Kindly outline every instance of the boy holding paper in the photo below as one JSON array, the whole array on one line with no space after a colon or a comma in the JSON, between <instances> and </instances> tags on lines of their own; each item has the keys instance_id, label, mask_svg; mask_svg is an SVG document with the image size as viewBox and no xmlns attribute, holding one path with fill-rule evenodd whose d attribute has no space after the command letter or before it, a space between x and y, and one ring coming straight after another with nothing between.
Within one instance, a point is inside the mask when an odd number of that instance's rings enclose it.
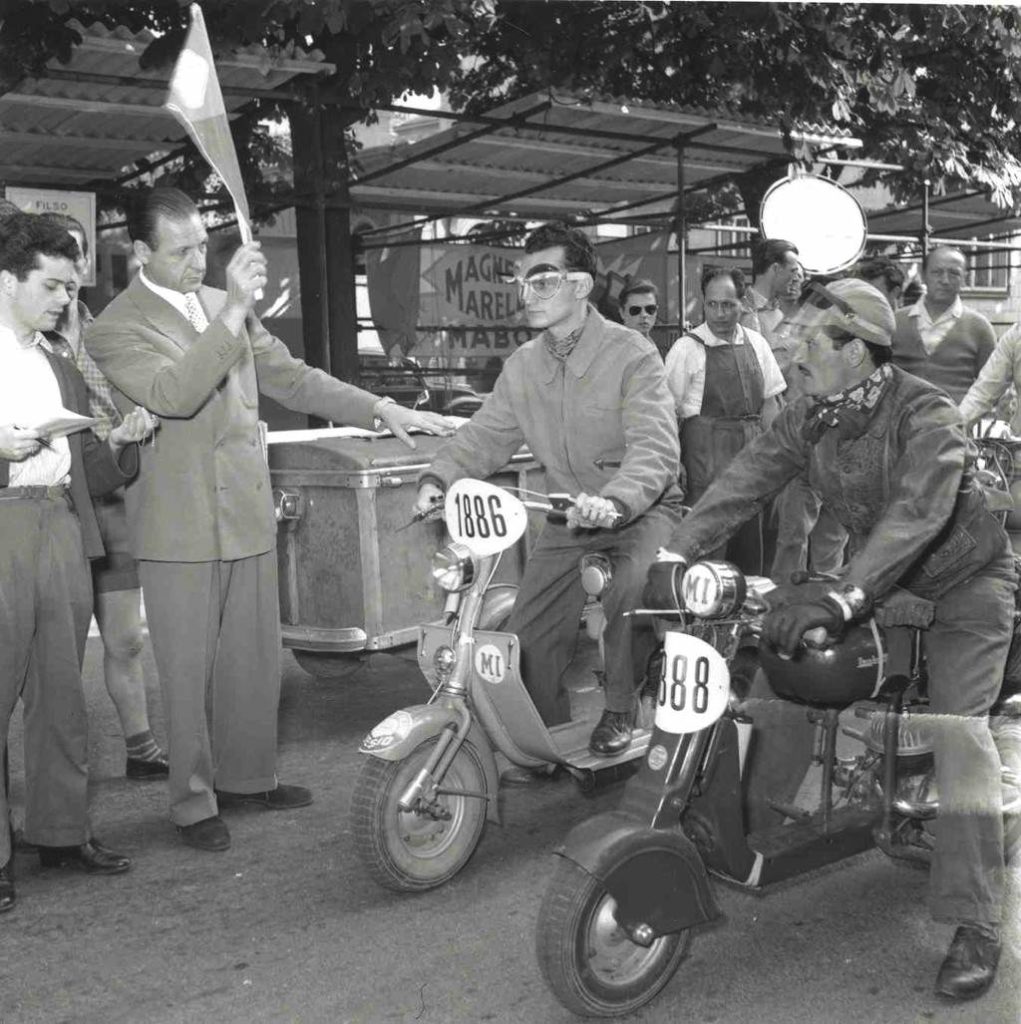
<instances>
[{"instance_id":1,"label":"boy holding paper","mask_svg":"<svg viewBox=\"0 0 1021 1024\"><path fill-rule=\"evenodd\" d=\"M0 604L0 755L5 750L10 717L20 695L23 699L25 720L26 841L37 846L43 867L67 866L99 875L126 872L131 862L92 838L88 822L86 789L88 773L86 718L80 670L92 605L87 559L103 552L91 498L124 484L138 470L135 443L151 430L151 420L142 409L131 413L103 444L87 429L56 437L23 425L49 421L62 412L88 412L84 381L70 362L55 357L41 332L53 329L69 300L69 286L73 286L78 246L65 230L29 213L6 218L0 236L0 588L4 599ZM0 826L0 913L16 904L9 830ZM0 823L8 819L6 793L0 790Z\"/></svg>"}]
</instances>

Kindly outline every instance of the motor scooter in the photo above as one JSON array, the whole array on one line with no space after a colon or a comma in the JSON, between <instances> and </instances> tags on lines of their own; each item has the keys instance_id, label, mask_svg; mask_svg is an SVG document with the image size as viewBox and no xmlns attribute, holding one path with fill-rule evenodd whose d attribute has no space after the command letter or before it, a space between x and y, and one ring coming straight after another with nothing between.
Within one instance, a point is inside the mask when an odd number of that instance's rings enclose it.
<instances>
[{"instance_id":1,"label":"motor scooter","mask_svg":"<svg viewBox=\"0 0 1021 1024\"><path fill-rule=\"evenodd\" d=\"M773 583L764 577L745 577L731 563L704 561L681 573L673 567L667 607L636 611L661 617L663 647L653 734L641 769L626 785L618 807L579 824L556 851L557 865L543 897L537 927L537 954L542 976L560 1003L581 1016L609 1017L629 1013L650 1001L667 984L687 954L693 930L721 916L709 876L747 890L758 890L878 846L892 857L927 863L934 847L930 826L938 811L931 740L925 727L924 666L917 629L906 630L909 642L891 663L890 629L876 620L849 628L839 642L813 630L793 660L784 660L759 639ZM777 697L800 704L815 727L814 761L821 773L818 807L808 810L778 802L782 823L749 833L745 818L749 750L754 754L754 701L747 699L749 667L759 660ZM990 719L1016 730L1021 723L1021 694L1016 676L1002 691ZM1004 771L1004 810L1015 832L1021 804L1017 778ZM875 615L890 625L912 621L912 616L894 608Z\"/></svg>"},{"instance_id":2,"label":"motor scooter","mask_svg":"<svg viewBox=\"0 0 1021 1024\"><path fill-rule=\"evenodd\" d=\"M628 748L613 757L598 756L588 750L588 739L601 709L597 708L550 729L544 724L521 678L519 639L504 630L518 588L493 582L502 553L512 547L526 530L529 508L563 521L573 499L565 495L517 497L508 489L475 480L460 480L447 491L442 509L451 542L435 553L432 577L448 594L445 621L421 626L418 648L419 665L434 692L428 702L396 711L377 725L363 740L360 749L366 756L352 794L351 817L356 848L372 877L383 886L400 891L420 891L444 884L464 867L480 841L487 820L499 823L497 751L514 765L535 769L562 767L586 789L633 772L649 741L650 728L635 728ZM604 555L586 555L580 568L583 587L595 594L607 586L613 570ZM589 629L597 633L598 608L590 610Z\"/></svg>"}]
</instances>

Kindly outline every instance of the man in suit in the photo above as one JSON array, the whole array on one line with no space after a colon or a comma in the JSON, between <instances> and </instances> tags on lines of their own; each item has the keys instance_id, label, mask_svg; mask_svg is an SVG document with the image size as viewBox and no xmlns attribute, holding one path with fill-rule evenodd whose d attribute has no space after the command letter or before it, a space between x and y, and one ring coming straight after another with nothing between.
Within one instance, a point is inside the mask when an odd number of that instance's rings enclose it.
<instances>
[{"instance_id":1,"label":"man in suit","mask_svg":"<svg viewBox=\"0 0 1021 1024\"><path fill-rule=\"evenodd\" d=\"M441 417L404 408L337 380L289 355L285 345L267 332L253 312L256 294L267 282L267 265L257 242L240 246L226 268L227 292L204 287L207 235L195 203L175 188L146 191L129 215L128 228L142 271L98 317L87 334L86 347L123 401L136 402L161 418L155 444L144 449L138 479L127 491L128 518L145 596L152 645L162 688L169 741L171 818L185 843L203 850L228 849L231 836L218 810L241 804L286 811L312 802L307 788L279 783L276 774L277 716L281 675L275 520L268 467L259 434L258 399L260 392L295 410L369 428L380 421L413 447L406 431L411 426L442 434L453 432Z\"/></svg>"},{"instance_id":2,"label":"man in suit","mask_svg":"<svg viewBox=\"0 0 1021 1024\"><path fill-rule=\"evenodd\" d=\"M146 435L149 420L142 409L129 414L104 445L88 430L54 438L24 426L63 409L88 413L85 383L73 365L55 356L41 333L54 327L67 303L74 280L77 245L65 230L33 215L19 213L5 219L0 239L0 754L5 753L9 721L19 696L23 698L25 722L26 840L37 847L43 867L70 866L95 874L118 874L130 868L129 859L103 846L90 832L87 811L88 756L85 706L80 671L92 608L92 591L87 559L102 556L103 548L90 496L109 492L134 475L138 453L132 442ZM12 910L15 900L6 791L0 786L0 910Z\"/></svg>"}]
</instances>

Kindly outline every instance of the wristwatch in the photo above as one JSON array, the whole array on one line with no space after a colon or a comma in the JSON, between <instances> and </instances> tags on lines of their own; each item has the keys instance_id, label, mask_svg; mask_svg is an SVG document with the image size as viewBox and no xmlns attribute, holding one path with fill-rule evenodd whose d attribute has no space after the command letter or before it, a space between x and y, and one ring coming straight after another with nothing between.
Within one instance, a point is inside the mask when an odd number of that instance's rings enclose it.
<instances>
[{"instance_id":1,"label":"wristwatch","mask_svg":"<svg viewBox=\"0 0 1021 1024\"><path fill-rule=\"evenodd\" d=\"M849 622L862 616L869 606L870 602L862 588L848 584L838 590L829 590L826 596L837 605L845 622Z\"/></svg>"},{"instance_id":2,"label":"wristwatch","mask_svg":"<svg viewBox=\"0 0 1021 1024\"><path fill-rule=\"evenodd\" d=\"M374 417L374 422L373 429L377 431L381 430L386 426L385 422L378 413L386 406L397 404L396 400L388 396L384 396L375 405L373 409Z\"/></svg>"}]
</instances>

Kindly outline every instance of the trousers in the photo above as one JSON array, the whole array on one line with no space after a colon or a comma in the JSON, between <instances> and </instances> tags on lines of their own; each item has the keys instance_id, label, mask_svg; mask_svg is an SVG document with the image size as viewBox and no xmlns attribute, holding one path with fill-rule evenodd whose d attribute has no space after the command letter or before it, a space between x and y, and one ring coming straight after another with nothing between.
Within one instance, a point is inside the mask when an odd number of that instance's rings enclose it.
<instances>
[{"instance_id":1,"label":"trousers","mask_svg":"<svg viewBox=\"0 0 1021 1024\"><path fill-rule=\"evenodd\" d=\"M79 845L88 839L87 790L88 768L87 717L80 670L92 611L91 575L77 518L64 497L24 498L5 497L0 489L0 763L4 760L10 719L20 695L23 701L26 799L25 838L32 843L51 846ZM0 785L0 865L10 860L7 792Z\"/></svg>"},{"instance_id":2,"label":"trousers","mask_svg":"<svg viewBox=\"0 0 1021 1024\"><path fill-rule=\"evenodd\" d=\"M530 554L507 629L519 637L523 680L544 722L550 727L570 720L569 696L562 679L574 655L585 596L580 580L579 561L584 554L597 551L608 556L613 564L613 579L602 599L607 624L604 637L606 709L621 713L633 709L635 690L654 642L650 627L635 625L638 643L633 635L632 624L622 613L639 606L648 568L658 548L667 544L680 517L680 510L661 504L619 530L570 530L565 525L546 523Z\"/></svg>"},{"instance_id":3,"label":"trousers","mask_svg":"<svg viewBox=\"0 0 1021 1024\"><path fill-rule=\"evenodd\" d=\"M215 788L235 792L260 792L276 787L277 718L281 676L276 551L231 561L175 562L140 560L139 566L153 651L158 671L166 719L168 741L170 816L175 824L185 826L217 814Z\"/></svg>"}]
</instances>

